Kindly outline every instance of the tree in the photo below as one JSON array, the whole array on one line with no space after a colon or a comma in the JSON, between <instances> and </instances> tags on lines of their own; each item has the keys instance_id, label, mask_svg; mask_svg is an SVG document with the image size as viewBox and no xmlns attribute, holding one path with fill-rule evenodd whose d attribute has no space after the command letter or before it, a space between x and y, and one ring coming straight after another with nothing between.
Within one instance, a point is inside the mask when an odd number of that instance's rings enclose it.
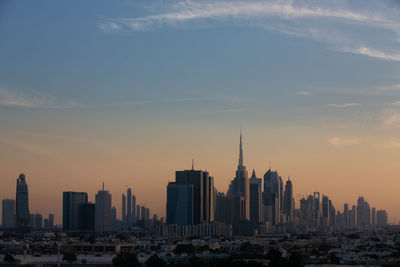
<instances>
[{"instance_id":1,"label":"tree","mask_svg":"<svg viewBox=\"0 0 400 267\"><path fill-rule=\"evenodd\" d=\"M136 254L132 253L119 253L117 256L112 259L112 262L114 266L127 267L137 267L141 266L141 265L138 260Z\"/></svg>"},{"instance_id":2,"label":"tree","mask_svg":"<svg viewBox=\"0 0 400 267\"><path fill-rule=\"evenodd\" d=\"M66 261L70 264L75 261L77 260L77 258L75 254L73 253L65 253L63 256L62 260L65 261Z\"/></svg>"},{"instance_id":3,"label":"tree","mask_svg":"<svg viewBox=\"0 0 400 267\"><path fill-rule=\"evenodd\" d=\"M144 263L149 267L153 267L164 266L166 265L164 261L156 254L155 254L148 258L148 260Z\"/></svg>"}]
</instances>

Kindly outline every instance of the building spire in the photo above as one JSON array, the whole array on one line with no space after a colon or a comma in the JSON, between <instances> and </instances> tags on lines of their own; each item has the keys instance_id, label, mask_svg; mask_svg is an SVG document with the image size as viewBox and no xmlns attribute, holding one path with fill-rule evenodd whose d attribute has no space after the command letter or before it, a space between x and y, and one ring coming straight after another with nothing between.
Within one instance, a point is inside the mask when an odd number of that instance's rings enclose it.
<instances>
[{"instance_id":1,"label":"building spire","mask_svg":"<svg viewBox=\"0 0 400 267\"><path fill-rule=\"evenodd\" d=\"M242 131L240 126L240 145L239 160L239 166L243 166L243 153L242 138Z\"/></svg>"}]
</instances>

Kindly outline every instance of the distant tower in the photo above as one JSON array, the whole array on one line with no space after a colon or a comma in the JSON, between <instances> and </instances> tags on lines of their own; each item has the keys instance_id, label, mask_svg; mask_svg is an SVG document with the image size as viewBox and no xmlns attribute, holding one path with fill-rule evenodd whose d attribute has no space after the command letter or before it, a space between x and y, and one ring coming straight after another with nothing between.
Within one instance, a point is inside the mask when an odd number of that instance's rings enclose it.
<instances>
[{"instance_id":1,"label":"distant tower","mask_svg":"<svg viewBox=\"0 0 400 267\"><path fill-rule=\"evenodd\" d=\"M232 181L229 188L227 195L230 196L242 196L244 200L244 208L242 213L240 216L240 220L250 220L250 187L248 175L246 168L243 163L244 162L243 157L243 149L242 134L240 131L239 157L238 166L235 177ZM240 207L236 207L234 208L240 209Z\"/></svg>"},{"instance_id":2,"label":"distant tower","mask_svg":"<svg viewBox=\"0 0 400 267\"><path fill-rule=\"evenodd\" d=\"M132 221L133 223L132 216L132 192L131 188L128 188L127 191L127 214L126 219L128 228L130 225L131 227Z\"/></svg>"},{"instance_id":3,"label":"distant tower","mask_svg":"<svg viewBox=\"0 0 400 267\"><path fill-rule=\"evenodd\" d=\"M122 213L121 217L122 221L122 223L125 227L127 225L126 218L127 214L126 216L126 195L124 194L122 194Z\"/></svg>"},{"instance_id":4,"label":"distant tower","mask_svg":"<svg viewBox=\"0 0 400 267\"><path fill-rule=\"evenodd\" d=\"M11 229L15 228L15 203L14 199L3 199L2 202L2 225L4 229Z\"/></svg>"},{"instance_id":5,"label":"distant tower","mask_svg":"<svg viewBox=\"0 0 400 267\"><path fill-rule=\"evenodd\" d=\"M104 184L103 186L103 190L99 190L96 195L95 198L95 231L101 233L106 232L110 232L112 229L111 203L111 195L108 191L104 190Z\"/></svg>"},{"instance_id":6,"label":"distant tower","mask_svg":"<svg viewBox=\"0 0 400 267\"><path fill-rule=\"evenodd\" d=\"M16 216L17 226L20 230L27 231L30 220L29 205L28 191L28 187L26 183L26 178L24 174L20 174L18 180L17 178L16 193Z\"/></svg>"},{"instance_id":7,"label":"distant tower","mask_svg":"<svg viewBox=\"0 0 400 267\"><path fill-rule=\"evenodd\" d=\"M256 177L255 171L253 168L253 172L249 182L250 184L250 221L255 222L260 222L262 219L262 179Z\"/></svg>"}]
</instances>

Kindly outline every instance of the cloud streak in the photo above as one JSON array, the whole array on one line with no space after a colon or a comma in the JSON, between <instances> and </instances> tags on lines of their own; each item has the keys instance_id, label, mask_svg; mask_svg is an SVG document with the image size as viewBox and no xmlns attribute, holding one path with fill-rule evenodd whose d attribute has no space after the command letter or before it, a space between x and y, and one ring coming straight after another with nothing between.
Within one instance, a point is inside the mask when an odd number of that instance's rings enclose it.
<instances>
[{"instance_id":1,"label":"cloud streak","mask_svg":"<svg viewBox=\"0 0 400 267\"><path fill-rule=\"evenodd\" d=\"M156 5L152 8L153 14L136 17L112 18L107 18L98 22L99 28L106 32L130 30L137 31L142 31L166 27L217 26L221 24L238 24L258 27L304 38L309 38L327 44L330 49L362 55L385 60L400 61L400 52L398 48L400 37L400 10L385 3L370 1L363 1L359 5L351 1L313 1L291 0L225 1L178 1L168 5ZM379 33L385 31L385 37L375 38L374 33ZM367 30L367 34L361 35L359 29ZM381 38L386 41L377 42Z\"/></svg>"},{"instance_id":2,"label":"cloud streak","mask_svg":"<svg viewBox=\"0 0 400 267\"><path fill-rule=\"evenodd\" d=\"M359 106L362 104L358 103L345 103L341 104L327 104L326 107L341 108L352 107Z\"/></svg>"},{"instance_id":3,"label":"cloud streak","mask_svg":"<svg viewBox=\"0 0 400 267\"><path fill-rule=\"evenodd\" d=\"M328 141L330 144L336 147L349 146L359 145L360 143L361 142L357 139L352 139L336 137L332 137L334 138L330 138Z\"/></svg>"}]
</instances>

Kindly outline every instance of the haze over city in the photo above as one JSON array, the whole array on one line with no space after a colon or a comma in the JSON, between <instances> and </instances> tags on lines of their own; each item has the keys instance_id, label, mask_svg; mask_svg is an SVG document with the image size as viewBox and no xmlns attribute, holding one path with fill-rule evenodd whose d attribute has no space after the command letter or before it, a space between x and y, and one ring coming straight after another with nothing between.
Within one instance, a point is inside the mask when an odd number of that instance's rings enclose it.
<instances>
[{"instance_id":1,"label":"haze over city","mask_svg":"<svg viewBox=\"0 0 400 267\"><path fill-rule=\"evenodd\" d=\"M293 183L296 207L300 198L316 191L328 195L337 208L343 209L344 202L354 205L359 196L364 196L372 206L387 210L390 223L399 222L400 124L400 7L397 1L171 1L66 1L1 1L0 6L0 154L1 198L15 198L15 186L18 175L24 172L29 188L29 205L31 213L54 213L57 225L62 223L62 191L85 191L92 202L103 183L113 196L112 205L120 209L121 195L129 186L139 201L161 217L166 215L166 185L175 178L175 170L191 169L193 158L196 169L207 170L214 179L215 188L226 193L237 168L240 127L243 133L244 163L250 173L253 169L262 178L268 169L277 170L285 182L289 175Z\"/></svg>"}]
</instances>

